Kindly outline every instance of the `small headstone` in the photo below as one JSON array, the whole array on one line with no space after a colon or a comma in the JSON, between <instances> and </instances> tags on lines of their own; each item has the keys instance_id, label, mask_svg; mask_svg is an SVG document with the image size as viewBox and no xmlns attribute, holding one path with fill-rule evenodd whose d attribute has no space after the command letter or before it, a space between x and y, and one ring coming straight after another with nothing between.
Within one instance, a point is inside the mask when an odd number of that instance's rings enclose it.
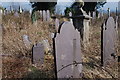
<instances>
[{"instance_id":1,"label":"small headstone","mask_svg":"<svg viewBox=\"0 0 120 80\"><path fill-rule=\"evenodd\" d=\"M47 22L51 21L50 20L50 11L48 10L46 11L47 15Z\"/></svg>"},{"instance_id":2,"label":"small headstone","mask_svg":"<svg viewBox=\"0 0 120 80\"><path fill-rule=\"evenodd\" d=\"M57 33L58 31L58 29L60 25L59 21L60 20L56 18L55 21L55 27Z\"/></svg>"},{"instance_id":3,"label":"small headstone","mask_svg":"<svg viewBox=\"0 0 120 80\"><path fill-rule=\"evenodd\" d=\"M49 53L50 49L50 46L48 40L43 40L42 42L44 46L45 53Z\"/></svg>"},{"instance_id":4,"label":"small headstone","mask_svg":"<svg viewBox=\"0 0 120 80\"><path fill-rule=\"evenodd\" d=\"M102 46L103 50L102 48L102 53L103 57L102 55L103 61L102 59L103 65L103 66L112 65L113 65L113 64L116 60L116 56L115 58L116 52L116 48L115 50L116 43L115 45L116 41L116 37L115 39L116 35L115 25L116 27L115 22L113 18L114 17L109 17L106 24L104 22L103 31L102 30L103 34Z\"/></svg>"},{"instance_id":5,"label":"small headstone","mask_svg":"<svg viewBox=\"0 0 120 80\"><path fill-rule=\"evenodd\" d=\"M46 16L47 18L46 13L46 12L47 11L43 10L43 21L46 22Z\"/></svg>"},{"instance_id":6,"label":"small headstone","mask_svg":"<svg viewBox=\"0 0 120 80\"><path fill-rule=\"evenodd\" d=\"M99 12L98 14L98 19L99 19L101 15L100 14Z\"/></svg>"},{"instance_id":7,"label":"small headstone","mask_svg":"<svg viewBox=\"0 0 120 80\"><path fill-rule=\"evenodd\" d=\"M35 63L39 64L43 64L44 62L44 45L41 43L39 43L33 46L33 54L32 52L33 57L32 62L33 60L33 64L37 64Z\"/></svg>"},{"instance_id":8,"label":"small headstone","mask_svg":"<svg viewBox=\"0 0 120 80\"><path fill-rule=\"evenodd\" d=\"M81 62L82 62L81 56L82 56L81 52L80 39L80 33L76 30L75 29L73 25L74 24L72 24L69 22L64 22L62 26L61 25L60 33L58 33L56 34L55 43L55 48L56 60L57 74L57 78L81 78L80 73L81 75L82 70L82 66Z\"/></svg>"},{"instance_id":9,"label":"small headstone","mask_svg":"<svg viewBox=\"0 0 120 80\"><path fill-rule=\"evenodd\" d=\"M23 35L23 41L26 47L26 48L30 49L31 41L30 41L28 36L27 35Z\"/></svg>"},{"instance_id":10,"label":"small headstone","mask_svg":"<svg viewBox=\"0 0 120 80\"><path fill-rule=\"evenodd\" d=\"M72 12L70 12L69 15L71 17L72 16ZM70 22L73 23L72 19L70 18Z\"/></svg>"},{"instance_id":11,"label":"small headstone","mask_svg":"<svg viewBox=\"0 0 120 80\"><path fill-rule=\"evenodd\" d=\"M30 8L29 12L31 16L32 13L32 10Z\"/></svg>"},{"instance_id":12,"label":"small headstone","mask_svg":"<svg viewBox=\"0 0 120 80\"><path fill-rule=\"evenodd\" d=\"M19 13L16 11L14 14L15 17L19 17Z\"/></svg>"}]
</instances>

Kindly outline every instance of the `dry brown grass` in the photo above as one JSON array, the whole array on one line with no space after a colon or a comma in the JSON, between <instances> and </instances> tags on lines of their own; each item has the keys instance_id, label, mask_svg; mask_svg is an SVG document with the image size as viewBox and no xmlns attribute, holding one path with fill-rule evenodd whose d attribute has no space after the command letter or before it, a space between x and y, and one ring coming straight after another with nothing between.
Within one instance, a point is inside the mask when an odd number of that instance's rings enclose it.
<instances>
[{"instance_id":1,"label":"dry brown grass","mask_svg":"<svg viewBox=\"0 0 120 80\"><path fill-rule=\"evenodd\" d=\"M50 37L50 33L53 32L54 32L54 27L47 23L43 23L40 18L35 24L32 24L30 19L29 14L21 14L20 17L15 17L11 14L10 14L3 17L3 25L4 29L3 34L3 53L5 54L9 54L12 56L7 56L3 57L3 78L30 78L39 78L44 77L51 78L55 77L54 72L54 59L52 55L46 55L44 64L39 66L33 65L31 63L31 49L27 49L24 44L22 38L22 37L24 34L28 35L32 43L31 46L38 42L40 42L45 39L48 39L51 46L52 48L52 41ZM117 70L116 66L113 68L107 68L107 71L103 68L101 66L101 26L103 22L103 18L99 19L98 19L92 22L92 24L90 28L90 46L88 50L86 50L82 49L83 57L83 66L84 66L83 70L83 74L84 74L83 78L109 78L116 77L117 71L115 70ZM55 22L51 22L52 25ZM63 21L65 20L67 19L63 19ZM120 45L119 46L120 48Z\"/></svg>"}]
</instances>

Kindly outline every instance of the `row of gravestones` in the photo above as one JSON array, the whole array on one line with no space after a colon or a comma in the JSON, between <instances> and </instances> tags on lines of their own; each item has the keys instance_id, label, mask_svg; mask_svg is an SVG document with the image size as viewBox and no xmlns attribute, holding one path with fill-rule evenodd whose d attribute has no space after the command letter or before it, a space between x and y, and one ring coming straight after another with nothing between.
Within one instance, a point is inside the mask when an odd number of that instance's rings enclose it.
<instances>
[{"instance_id":1,"label":"row of gravestones","mask_svg":"<svg viewBox=\"0 0 120 80\"><path fill-rule=\"evenodd\" d=\"M46 10L41 11L43 10L38 11L40 12L40 17L41 17L43 22L49 22L51 17L50 16L50 11L48 10L44 11Z\"/></svg>"},{"instance_id":2,"label":"row of gravestones","mask_svg":"<svg viewBox=\"0 0 120 80\"><path fill-rule=\"evenodd\" d=\"M56 75L57 78L78 78L82 77L81 72L82 74L82 56L81 49L80 34L78 30L76 30L72 23L67 21L60 25L59 24L57 21L59 21L60 20L56 20L56 26L57 26L56 30L58 31L57 33L53 35L53 46L55 63ZM118 20L114 21L113 17L109 17L105 22L103 26L102 27L102 32L101 30L102 35L101 40L102 40L101 47L101 59L103 66L115 64L113 63L116 62L116 50L115 48L117 40L117 21ZM44 52L43 50L44 48L42 44L38 44L33 47L33 58L37 59L38 62L39 60L43 62L44 58Z\"/></svg>"}]
</instances>

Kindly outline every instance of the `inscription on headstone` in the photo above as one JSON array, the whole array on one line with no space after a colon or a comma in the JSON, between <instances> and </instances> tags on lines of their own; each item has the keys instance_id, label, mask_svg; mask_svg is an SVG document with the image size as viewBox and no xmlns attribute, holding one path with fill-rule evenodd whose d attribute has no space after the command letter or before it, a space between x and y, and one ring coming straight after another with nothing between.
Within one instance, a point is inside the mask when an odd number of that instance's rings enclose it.
<instances>
[{"instance_id":1,"label":"inscription on headstone","mask_svg":"<svg viewBox=\"0 0 120 80\"><path fill-rule=\"evenodd\" d=\"M102 59L103 66L112 65L116 60L116 50L115 48L116 44L115 46L116 41L116 37L115 39L116 34L115 25L116 27L114 19L112 18L114 17L109 17L106 24L104 23L103 27L103 31L101 32L103 32L102 36L103 34L102 46L103 50L102 48L102 57L103 61Z\"/></svg>"},{"instance_id":2,"label":"inscription on headstone","mask_svg":"<svg viewBox=\"0 0 120 80\"><path fill-rule=\"evenodd\" d=\"M82 66L81 61L82 63L81 55L82 57L81 53L80 38L80 33L76 30L75 29L73 25L74 24L72 24L69 22L64 22L62 26L61 25L60 33L57 33L55 40L55 49L56 57L57 73L57 77L60 78L78 78L82 77L80 75L82 71Z\"/></svg>"},{"instance_id":3,"label":"inscription on headstone","mask_svg":"<svg viewBox=\"0 0 120 80\"><path fill-rule=\"evenodd\" d=\"M32 52L33 58L33 64L39 63L37 64L43 64L44 62L44 45L41 43L39 43L33 46L33 54Z\"/></svg>"}]
</instances>

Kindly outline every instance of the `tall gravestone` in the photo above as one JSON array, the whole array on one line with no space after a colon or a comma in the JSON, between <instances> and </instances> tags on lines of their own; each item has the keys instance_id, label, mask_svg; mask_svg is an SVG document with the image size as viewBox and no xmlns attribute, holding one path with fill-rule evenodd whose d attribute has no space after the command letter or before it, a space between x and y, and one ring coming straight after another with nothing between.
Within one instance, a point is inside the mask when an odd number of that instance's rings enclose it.
<instances>
[{"instance_id":1,"label":"tall gravestone","mask_svg":"<svg viewBox=\"0 0 120 80\"><path fill-rule=\"evenodd\" d=\"M31 42L28 36L27 35L23 35L23 41L25 45L26 48L29 49L30 49Z\"/></svg>"},{"instance_id":2,"label":"tall gravestone","mask_svg":"<svg viewBox=\"0 0 120 80\"><path fill-rule=\"evenodd\" d=\"M55 29L57 33L58 31L58 29L60 25L59 21L60 20L56 18L55 21Z\"/></svg>"},{"instance_id":3,"label":"tall gravestone","mask_svg":"<svg viewBox=\"0 0 120 80\"><path fill-rule=\"evenodd\" d=\"M33 53L32 51L32 57L33 55L32 60L33 64L43 64L44 62L44 45L41 43L39 43L33 46L33 51L32 49Z\"/></svg>"},{"instance_id":4,"label":"tall gravestone","mask_svg":"<svg viewBox=\"0 0 120 80\"><path fill-rule=\"evenodd\" d=\"M57 74L57 78L80 78L81 76L82 70L82 66L81 62L82 62L81 56L82 56L81 52L80 39L80 33L76 30L75 29L73 25L74 24L72 24L69 22L64 22L60 28L59 26L59 30L60 32L56 34L56 37L54 38L55 44L55 52L56 66L57 72L56 70Z\"/></svg>"},{"instance_id":5,"label":"tall gravestone","mask_svg":"<svg viewBox=\"0 0 120 80\"><path fill-rule=\"evenodd\" d=\"M40 12L40 18L44 18L42 16L44 15L41 13L43 13L41 9Z\"/></svg>"},{"instance_id":6,"label":"tall gravestone","mask_svg":"<svg viewBox=\"0 0 120 80\"><path fill-rule=\"evenodd\" d=\"M46 12L47 11L43 10L43 22L46 22L46 16L47 18Z\"/></svg>"},{"instance_id":7,"label":"tall gravestone","mask_svg":"<svg viewBox=\"0 0 120 80\"><path fill-rule=\"evenodd\" d=\"M46 19L47 17L47 22L50 22L50 11L48 10L46 12L47 16Z\"/></svg>"},{"instance_id":8,"label":"tall gravestone","mask_svg":"<svg viewBox=\"0 0 120 80\"><path fill-rule=\"evenodd\" d=\"M93 19L96 19L96 12L94 10L93 15Z\"/></svg>"},{"instance_id":9,"label":"tall gravestone","mask_svg":"<svg viewBox=\"0 0 120 80\"><path fill-rule=\"evenodd\" d=\"M115 50L116 42L116 27L115 22L113 18L114 17L109 17L106 23L104 23L102 31L102 47L101 45L102 51L101 49L102 53L102 56L101 57L103 66L112 65L113 65L116 60L116 48Z\"/></svg>"},{"instance_id":10,"label":"tall gravestone","mask_svg":"<svg viewBox=\"0 0 120 80\"><path fill-rule=\"evenodd\" d=\"M70 12L69 15L71 17L72 16L72 12ZM73 23L72 19L70 18L70 22Z\"/></svg>"}]
</instances>

